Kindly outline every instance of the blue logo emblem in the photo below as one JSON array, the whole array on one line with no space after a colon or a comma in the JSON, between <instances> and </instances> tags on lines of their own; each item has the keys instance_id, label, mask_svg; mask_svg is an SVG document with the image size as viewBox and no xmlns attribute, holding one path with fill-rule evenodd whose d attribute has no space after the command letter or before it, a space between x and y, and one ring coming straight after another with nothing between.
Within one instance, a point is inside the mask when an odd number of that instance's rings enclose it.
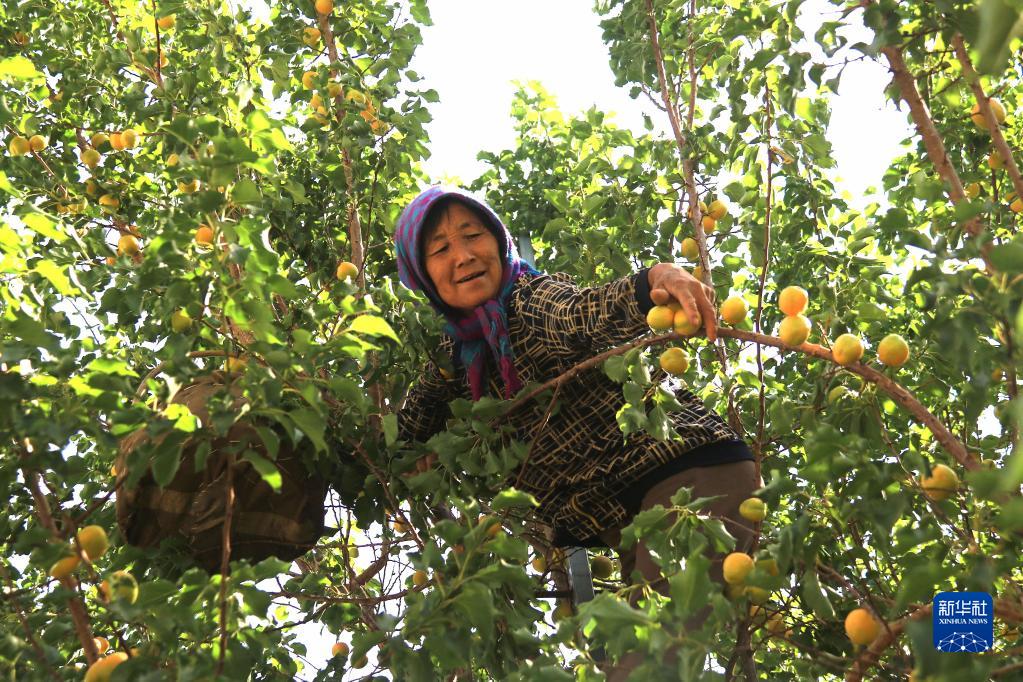
<instances>
[{"instance_id":1,"label":"blue logo emblem","mask_svg":"<svg viewBox=\"0 0 1023 682\"><path fill-rule=\"evenodd\" d=\"M936 649L943 652L959 652L980 653L991 649L993 642L993 601L991 595L985 592L941 592L934 597L932 610L933 626L933 642Z\"/></svg>"}]
</instances>

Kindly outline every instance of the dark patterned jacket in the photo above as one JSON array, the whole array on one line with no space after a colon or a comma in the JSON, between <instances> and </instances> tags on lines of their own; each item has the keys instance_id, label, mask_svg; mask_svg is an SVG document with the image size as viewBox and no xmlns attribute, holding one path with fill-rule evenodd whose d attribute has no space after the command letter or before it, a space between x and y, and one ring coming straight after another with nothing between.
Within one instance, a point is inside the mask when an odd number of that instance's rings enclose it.
<instances>
[{"instance_id":1,"label":"dark patterned jacket","mask_svg":"<svg viewBox=\"0 0 1023 682\"><path fill-rule=\"evenodd\" d=\"M601 530L626 525L638 508L637 485L647 487L660 478L691 466L704 466L753 458L738 435L690 391L682 387L674 394L684 409L671 415L675 429L684 440L662 442L643 432L623 436L615 416L624 403L621 387L596 368L562 385L559 395L559 407L539 433L547 401L538 400L514 413L509 419L522 443L537 439L518 486L539 499L538 519L554 527L557 544L601 544L595 537ZM507 307L508 327L518 375L524 384L545 382L600 352L650 332L644 318L651 305L646 269L599 287L578 287L563 273L519 277ZM447 403L457 397L470 398L465 373L460 367L449 381L431 361L398 412L399 438L423 441L443 429L450 413ZM502 380L491 362L487 367L488 387L485 395L503 396ZM440 352L452 355L454 341L445 335Z\"/></svg>"}]
</instances>

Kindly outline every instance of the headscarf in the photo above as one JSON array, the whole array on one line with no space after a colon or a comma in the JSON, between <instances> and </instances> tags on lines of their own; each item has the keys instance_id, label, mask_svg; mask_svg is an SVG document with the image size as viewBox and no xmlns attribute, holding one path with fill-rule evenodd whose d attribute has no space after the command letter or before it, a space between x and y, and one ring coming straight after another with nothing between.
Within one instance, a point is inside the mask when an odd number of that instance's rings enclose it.
<instances>
[{"instance_id":1,"label":"headscarf","mask_svg":"<svg viewBox=\"0 0 1023 682\"><path fill-rule=\"evenodd\" d=\"M525 261L520 259L512 236L495 212L484 202L461 189L433 186L420 193L404 210L399 218L395 235L399 278L409 289L423 291L434 309L446 319L445 332L456 340L456 352L467 372L473 400L480 400L484 389L484 350L488 346L498 365L505 387L505 397L511 398L522 386L516 371L508 331L506 307L517 279L524 273L541 274ZM456 196L461 201L479 210L488 219L483 222L497 240L503 261L501 282L497 296L479 305L467 316L442 301L428 274L419 245L424 224L432 206L446 196Z\"/></svg>"}]
</instances>

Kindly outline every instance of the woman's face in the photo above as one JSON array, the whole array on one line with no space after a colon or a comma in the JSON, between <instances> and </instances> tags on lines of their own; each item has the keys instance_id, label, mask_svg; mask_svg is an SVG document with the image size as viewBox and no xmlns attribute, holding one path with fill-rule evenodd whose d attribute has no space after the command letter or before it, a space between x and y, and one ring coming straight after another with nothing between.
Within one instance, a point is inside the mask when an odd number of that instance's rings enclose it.
<instances>
[{"instance_id":1,"label":"woman's face","mask_svg":"<svg viewBox=\"0 0 1023 682\"><path fill-rule=\"evenodd\" d=\"M465 313L471 312L475 307L496 296L499 292L503 269L498 242L492 233L480 221L473 212L460 203L455 202L449 205L437 228L425 236L423 250L426 270L442 300L449 305Z\"/></svg>"}]
</instances>

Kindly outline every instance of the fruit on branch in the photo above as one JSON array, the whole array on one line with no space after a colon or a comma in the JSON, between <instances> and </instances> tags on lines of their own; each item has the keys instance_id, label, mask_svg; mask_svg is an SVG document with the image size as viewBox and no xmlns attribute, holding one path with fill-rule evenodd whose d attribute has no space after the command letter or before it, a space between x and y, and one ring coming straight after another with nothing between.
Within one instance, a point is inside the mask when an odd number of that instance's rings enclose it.
<instances>
[{"instance_id":1,"label":"fruit on branch","mask_svg":"<svg viewBox=\"0 0 1023 682\"><path fill-rule=\"evenodd\" d=\"M709 215L704 215L701 220L701 224L705 234L710 234L715 230L716 226L716 219Z\"/></svg>"},{"instance_id":2,"label":"fruit on branch","mask_svg":"<svg viewBox=\"0 0 1023 682\"><path fill-rule=\"evenodd\" d=\"M647 314L646 319L648 326L655 331L661 332L666 331L672 328L674 316L674 311L666 305L656 305L649 310Z\"/></svg>"},{"instance_id":3,"label":"fruit on branch","mask_svg":"<svg viewBox=\"0 0 1023 682\"><path fill-rule=\"evenodd\" d=\"M68 578L80 563L80 557L76 554L63 557L52 565L48 572L50 576L59 580L64 580Z\"/></svg>"},{"instance_id":4,"label":"fruit on branch","mask_svg":"<svg viewBox=\"0 0 1023 682\"><path fill-rule=\"evenodd\" d=\"M864 350L861 340L857 336L847 333L839 336L834 343L832 347L832 356L837 363L843 366L848 366L859 361L862 357Z\"/></svg>"},{"instance_id":5,"label":"fruit on branch","mask_svg":"<svg viewBox=\"0 0 1023 682\"><path fill-rule=\"evenodd\" d=\"M226 372L231 373L242 372L246 367L248 362L246 357L240 357L228 356L226 359L225 366Z\"/></svg>"},{"instance_id":6,"label":"fruit on branch","mask_svg":"<svg viewBox=\"0 0 1023 682\"><path fill-rule=\"evenodd\" d=\"M591 573L594 578L602 580L606 580L610 578L614 569L614 563L609 557L602 555L596 555L591 560Z\"/></svg>"},{"instance_id":7,"label":"fruit on branch","mask_svg":"<svg viewBox=\"0 0 1023 682\"><path fill-rule=\"evenodd\" d=\"M662 352L659 358L659 364L662 370L674 376L681 376L686 372L689 366L689 359L684 349L677 347L671 347Z\"/></svg>"},{"instance_id":8,"label":"fruit on branch","mask_svg":"<svg viewBox=\"0 0 1023 682\"><path fill-rule=\"evenodd\" d=\"M988 164L991 169L996 170L1001 170L1004 166L1004 162L1002 158L996 151L992 151L988 157Z\"/></svg>"},{"instance_id":9,"label":"fruit on branch","mask_svg":"<svg viewBox=\"0 0 1023 682\"><path fill-rule=\"evenodd\" d=\"M185 310L180 309L173 312L171 316L171 326L173 331L177 333L183 333L189 330L192 324L192 319Z\"/></svg>"},{"instance_id":10,"label":"fruit on branch","mask_svg":"<svg viewBox=\"0 0 1023 682\"><path fill-rule=\"evenodd\" d=\"M985 130L989 129L987 120L980 108L979 102L973 105L970 115L972 120L977 127ZM999 125L1004 124L1006 117L1006 112L1000 101L996 98L990 97L988 101L991 108Z\"/></svg>"},{"instance_id":11,"label":"fruit on branch","mask_svg":"<svg viewBox=\"0 0 1023 682\"><path fill-rule=\"evenodd\" d=\"M358 269L355 264L347 261L343 261L337 266L336 273L337 280L344 281L349 280L354 281L358 274Z\"/></svg>"},{"instance_id":12,"label":"fruit on branch","mask_svg":"<svg viewBox=\"0 0 1023 682\"><path fill-rule=\"evenodd\" d=\"M316 0L314 5L316 12L320 15L327 15L331 13L333 9L333 4L332 0Z\"/></svg>"},{"instance_id":13,"label":"fruit on branch","mask_svg":"<svg viewBox=\"0 0 1023 682\"><path fill-rule=\"evenodd\" d=\"M500 521L497 517L490 515L484 515L479 517L478 521L478 525L484 528L488 538L493 538L497 536L502 529L502 525Z\"/></svg>"},{"instance_id":14,"label":"fruit on branch","mask_svg":"<svg viewBox=\"0 0 1023 682\"><path fill-rule=\"evenodd\" d=\"M79 530L77 534L77 538L79 545L90 561L95 561L101 557L107 550L109 546L109 542L107 534L104 528L98 525L89 525Z\"/></svg>"},{"instance_id":15,"label":"fruit on branch","mask_svg":"<svg viewBox=\"0 0 1023 682\"><path fill-rule=\"evenodd\" d=\"M332 657L342 656L347 656L350 650L348 644L344 642L337 642L332 645L331 652Z\"/></svg>"},{"instance_id":16,"label":"fruit on branch","mask_svg":"<svg viewBox=\"0 0 1023 682\"><path fill-rule=\"evenodd\" d=\"M109 641L104 637L94 637L93 641L98 653L98 654L102 655L109 650Z\"/></svg>"},{"instance_id":17,"label":"fruit on branch","mask_svg":"<svg viewBox=\"0 0 1023 682\"><path fill-rule=\"evenodd\" d=\"M123 570L114 572L108 580L104 581L106 588L104 591L108 599L115 601L124 601L131 605L138 599L139 587L137 581L131 573Z\"/></svg>"},{"instance_id":18,"label":"fruit on branch","mask_svg":"<svg viewBox=\"0 0 1023 682\"><path fill-rule=\"evenodd\" d=\"M760 522L766 517L767 509L765 502L758 498L752 497L743 501L739 507L739 513L744 519L755 522Z\"/></svg>"},{"instance_id":19,"label":"fruit on branch","mask_svg":"<svg viewBox=\"0 0 1023 682\"><path fill-rule=\"evenodd\" d=\"M31 150L37 152L43 150L47 146L47 142L46 138L42 136L37 134L29 138L29 143Z\"/></svg>"},{"instance_id":20,"label":"fruit on branch","mask_svg":"<svg viewBox=\"0 0 1023 682\"><path fill-rule=\"evenodd\" d=\"M123 137L123 134L119 132L115 132L110 134L109 139L110 144L113 149L118 151L122 150L126 148L126 143Z\"/></svg>"},{"instance_id":21,"label":"fruit on branch","mask_svg":"<svg viewBox=\"0 0 1023 682\"><path fill-rule=\"evenodd\" d=\"M728 214L728 209L726 204L719 200L714 200L708 205L707 212L715 221L720 220Z\"/></svg>"},{"instance_id":22,"label":"fruit on branch","mask_svg":"<svg viewBox=\"0 0 1023 682\"><path fill-rule=\"evenodd\" d=\"M422 570L416 570L412 576L412 580L413 584L417 587L422 587L429 583L429 578L426 572Z\"/></svg>"},{"instance_id":23,"label":"fruit on branch","mask_svg":"<svg viewBox=\"0 0 1023 682\"><path fill-rule=\"evenodd\" d=\"M101 156L99 152L92 148L86 148L80 154L80 159L89 169L95 169L101 161Z\"/></svg>"},{"instance_id":24,"label":"fruit on branch","mask_svg":"<svg viewBox=\"0 0 1023 682\"><path fill-rule=\"evenodd\" d=\"M910 351L908 344L900 335L894 334L889 334L882 339L878 346L877 355L880 362L888 366L894 367L898 367L904 364L908 359Z\"/></svg>"},{"instance_id":25,"label":"fruit on branch","mask_svg":"<svg viewBox=\"0 0 1023 682\"><path fill-rule=\"evenodd\" d=\"M788 346L793 347L799 346L806 342L809 337L812 325L809 319L803 315L800 314L796 315L787 315L782 321L779 327L778 336L782 343Z\"/></svg>"},{"instance_id":26,"label":"fruit on branch","mask_svg":"<svg viewBox=\"0 0 1023 682\"><path fill-rule=\"evenodd\" d=\"M174 14L170 14L160 18L156 21L160 29L165 30L172 29L175 25L176 19Z\"/></svg>"},{"instance_id":27,"label":"fruit on branch","mask_svg":"<svg viewBox=\"0 0 1023 682\"><path fill-rule=\"evenodd\" d=\"M135 255L140 253L140 246L137 240L133 235L128 234L119 236L117 247L117 257L128 256L134 257Z\"/></svg>"},{"instance_id":28,"label":"fruit on branch","mask_svg":"<svg viewBox=\"0 0 1023 682\"><path fill-rule=\"evenodd\" d=\"M188 194L197 192L200 186L200 182L196 177L186 182L179 181L177 185L179 191L183 193Z\"/></svg>"},{"instance_id":29,"label":"fruit on branch","mask_svg":"<svg viewBox=\"0 0 1023 682\"><path fill-rule=\"evenodd\" d=\"M699 247L697 242L694 238L688 237L681 242L681 252L684 257L690 260L696 260L699 256Z\"/></svg>"},{"instance_id":30,"label":"fruit on branch","mask_svg":"<svg viewBox=\"0 0 1023 682\"><path fill-rule=\"evenodd\" d=\"M303 35L302 40L308 47L316 47L321 37L321 33L319 29L314 27L307 27L303 29Z\"/></svg>"},{"instance_id":31,"label":"fruit on branch","mask_svg":"<svg viewBox=\"0 0 1023 682\"><path fill-rule=\"evenodd\" d=\"M571 618L574 614L573 608L571 602L567 600L559 600L558 604L552 614L552 620L556 623L567 618Z\"/></svg>"},{"instance_id":32,"label":"fruit on branch","mask_svg":"<svg viewBox=\"0 0 1023 682\"><path fill-rule=\"evenodd\" d=\"M981 191L981 187L980 183L976 182L972 182L967 184L964 190L967 197L971 199L975 199L980 196Z\"/></svg>"},{"instance_id":33,"label":"fruit on branch","mask_svg":"<svg viewBox=\"0 0 1023 682\"><path fill-rule=\"evenodd\" d=\"M547 569L547 562L545 556L542 554L538 554L532 559L531 564L534 569L540 574L546 573Z\"/></svg>"},{"instance_id":34,"label":"fruit on branch","mask_svg":"<svg viewBox=\"0 0 1023 682\"><path fill-rule=\"evenodd\" d=\"M722 567L724 580L730 584L738 584L743 583L748 575L754 569L754 561L748 554L741 552L733 552L725 557Z\"/></svg>"},{"instance_id":35,"label":"fruit on branch","mask_svg":"<svg viewBox=\"0 0 1023 682\"><path fill-rule=\"evenodd\" d=\"M808 303L808 294L804 288L797 286L788 286L782 290L779 295L778 304L779 308L785 315L790 316L798 315L804 312Z\"/></svg>"},{"instance_id":36,"label":"fruit on branch","mask_svg":"<svg viewBox=\"0 0 1023 682\"><path fill-rule=\"evenodd\" d=\"M679 310L674 313L673 324L674 331L685 336L691 336L697 333L702 325L702 317L697 310L695 323L691 321L688 314L684 310Z\"/></svg>"},{"instance_id":37,"label":"fruit on branch","mask_svg":"<svg viewBox=\"0 0 1023 682\"><path fill-rule=\"evenodd\" d=\"M194 237L195 242L200 245L206 247L212 247L214 242L214 237L212 229L208 226L204 224L200 224L195 232Z\"/></svg>"},{"instance_id":38,"label":"fruit on branch","mask_svg":"<svg viewBox=\"0 0 1023 682\"><path fill-rule=\"evenodd\" d=\"M880 634L881 625L867 609L858 608L849 612L845 618L844 625L847 636L854 645L859 646L870 644Z\"/></svg>"},{"instance_id":39,"label":"fruit on branch","mask_svg":"<svg viewBox=\"0 0 1023 682\"><path fill-rule=\"evenodd\" d=\"M16 135L11 140L9 144L9 151L12 156L22 156L28 154L31 148L30 144L28 139L20 135Z\"/></svg>"},{"instance_id":40,"label":"fruit on branch","mask_svg":"<svg viewBox=\"0 0 1023 682\"><path fill-rule=\"evenodd\" d=\"M128 128L121 133L121 138L126 149L134 148L138 142L138 134L135 130Z\"/></svg>"},{"instance_id":41,"label":"fruit on branch","mask_svg":"<svg viewBox=\"0 0 1023 682\"><path fill-rule=\"evenodd\" d=\"M930 476L921 477L920 485L925 495L932 501L944 501L959 489L959 479L954 470L943 464L939 464L933 467Z\"/></svg>"},{"instance_id":42,"label":"fruit on branch","mask_svg":"<svg viewBox=\"0 0 1023 682\"><path fill-rule=\"evenodd\" d=\"M722 303L720 310L721 317L726 323L734 326L740 324L746 319L748 312L748 308L744 299L739 296L731 296Z\"/></svg>"},{"instance_id":43,"label":"fruit on branch","mask_svg":"<svg viewBox=\"0 0 1023 682\"><path fill-rule=\"evenodd\" d=\"M301 81L303 85L306 89L313 89L315 86L315 80L317 73L314 71L305 71L301 77Z\"/></svg>"},{"instance_id":44,"label":"fruit on branch","mask_svg":"<svg viewBox=\"0 0 1023 682\"><path fill-rule=\"evenodd\" d=\"M116 652L99 659L92 664L87 670L84 678L84 682L109 682L113 672L116 667L128 660L128 654L124 652Z\"/></svg>"}]
</instances>

